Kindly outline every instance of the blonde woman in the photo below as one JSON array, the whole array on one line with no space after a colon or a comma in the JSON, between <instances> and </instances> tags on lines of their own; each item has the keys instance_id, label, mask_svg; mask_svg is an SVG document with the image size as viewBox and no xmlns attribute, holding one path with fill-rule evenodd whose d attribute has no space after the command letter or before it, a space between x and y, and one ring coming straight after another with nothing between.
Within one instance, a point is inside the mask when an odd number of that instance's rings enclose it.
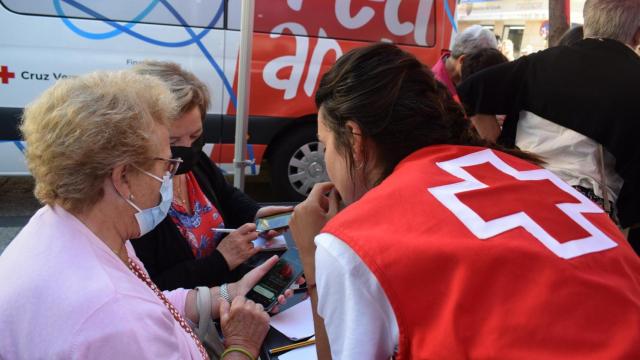
<instances>
[{"instance_id":1,"label":"blonde woman","mask_svg":"<svg viewBox=\"0 0 640 360\"><path fill-rule=\"evenodd\" d=\"M260 217L288 210L290 208L273 206L260 208L256 202L240 190L227 183L221 170L202 150L204 143L203 125L209 103L210 96L206 85L193 74L181 68L178 64L158 61L146 61L134 66L133 71L139 74L154 76L164 82L177 100L178 114L169 126L170 147L173 155L183 160L174 179L174 197L167 216L156 228L133 243L136 252L147 268L153 281L164 291L182 287L217 286L236 280L249 269L242 264L259 251L252 243L257 237L254 224L256 216ZM216 228L238 228L230 234L215 231Z\"/></svg>"},{"instance_id":2,"label":"blonde woman","mask_svg":"<svg viewBox=\"0 0 640 360\"><path fill-rule=\"evenodd\" d=\"M255 357L268 328L268 317L261 307L242 297L275 262L273 258L228 287L222 295L219 288L180 289L163 293L152 283L128 240L150 232L164 217L172 198L172 178L181 160L170 157L168 125L175 112L175 99L161 81L129 72L103 72L60 81L25 109L21 130L28 145L27 162L36 182L35 195L44 205L10 244L0 259L0 321L4 333L0 340L0 358L7 359L156 359L161 358L200 359L208 356L188 323L197 323L201 316L221 317L227 348L225 359ZM236 296L231 306L227 301Z\"/></svg>"}]
</instances>

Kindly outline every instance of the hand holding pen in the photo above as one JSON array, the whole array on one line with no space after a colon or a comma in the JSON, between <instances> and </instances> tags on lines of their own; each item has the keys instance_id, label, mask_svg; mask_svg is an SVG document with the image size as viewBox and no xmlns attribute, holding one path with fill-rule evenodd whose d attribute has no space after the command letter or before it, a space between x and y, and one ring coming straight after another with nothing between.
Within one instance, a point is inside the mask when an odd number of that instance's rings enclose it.
<instances>
[{"instance_id":1,"label":"hand holding pen","mask_svg":"<svg viewBox=\"0 0 640 360\"><path fill-rule=\"evenodd\" d=\"M236 229L211 229L214 231L224 230L230 234L224 237L218 246L217 249L223 256L230 270L234 269L241 264L260 251L261 249L254 246L253 241L258 238L258 233L256 230L256 225L253 223L247 223Z\"/></svg>"}]
</instances>

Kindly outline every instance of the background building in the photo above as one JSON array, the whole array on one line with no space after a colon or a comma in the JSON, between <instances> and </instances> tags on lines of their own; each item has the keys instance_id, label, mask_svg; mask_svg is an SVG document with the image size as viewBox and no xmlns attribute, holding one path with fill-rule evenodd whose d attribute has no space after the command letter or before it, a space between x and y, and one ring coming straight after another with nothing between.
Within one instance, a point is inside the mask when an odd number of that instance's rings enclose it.
<instances>
[{"instance_id":1,"label":"background building","mask_svg":"<svg viewBox=\"0 0 640 360\"><path fill-rule=\"evenodd\" d=\"M457 9L457 16L459 32L474 24L479 24L492 30L505 43L502 47L508 47L504 51L509 57L511 42L513 47L512 54L514 58L547 48L547 39L549 27L549 4L548 0L460 0ZM582 11L585 0L571 0L571 24L582 24L583 20Z\"/></svg>"}]
</instances>

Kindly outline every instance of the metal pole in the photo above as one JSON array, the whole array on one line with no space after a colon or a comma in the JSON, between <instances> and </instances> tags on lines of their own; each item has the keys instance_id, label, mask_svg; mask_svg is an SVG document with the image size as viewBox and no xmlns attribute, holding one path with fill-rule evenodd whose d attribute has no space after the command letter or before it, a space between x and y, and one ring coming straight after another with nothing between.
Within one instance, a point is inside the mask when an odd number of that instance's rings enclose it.
<instances>
[{"instance_id":1,"label":"metal pole","mask_svg":"<svg viewBox=\"0 0 640 360\"><path fill-rule=\"evenodd\" d=\"M248 124L251 61L254 7L254 0L242 0L241 9L241 38L239 59L238 92L236 110L235 143L234 148L234 186L244 191L245 177L245 167L249 164L246 160L246 155Z\"/></svg>"}]
</instances>

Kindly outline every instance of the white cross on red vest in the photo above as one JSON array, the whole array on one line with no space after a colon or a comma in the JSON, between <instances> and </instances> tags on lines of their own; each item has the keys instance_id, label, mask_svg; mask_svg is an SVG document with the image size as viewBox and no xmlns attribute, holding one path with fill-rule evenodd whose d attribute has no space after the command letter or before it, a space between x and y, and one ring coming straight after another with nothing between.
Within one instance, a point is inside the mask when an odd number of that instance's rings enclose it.
<instances>
[{"instance_id":1,"label":"white cross on red vest","mask_svg":"<svg viewBox=\"0 0 640 360\"><path fill-rule=\"evenodd\" d=\"M437 163L438 167L463 181L431 188L427 190L446 207L479 239L485 240L518 227L524 228L557 256L566 259L615 247L617 243L586 218L583 214L594 213L604 213L601 209L576 190L549 171L544 169L520 171L507 164L492 151L487 149L450 160ZM497 184L508 184L499 191L495 191Z\"/></svg>"}]
</instances>

